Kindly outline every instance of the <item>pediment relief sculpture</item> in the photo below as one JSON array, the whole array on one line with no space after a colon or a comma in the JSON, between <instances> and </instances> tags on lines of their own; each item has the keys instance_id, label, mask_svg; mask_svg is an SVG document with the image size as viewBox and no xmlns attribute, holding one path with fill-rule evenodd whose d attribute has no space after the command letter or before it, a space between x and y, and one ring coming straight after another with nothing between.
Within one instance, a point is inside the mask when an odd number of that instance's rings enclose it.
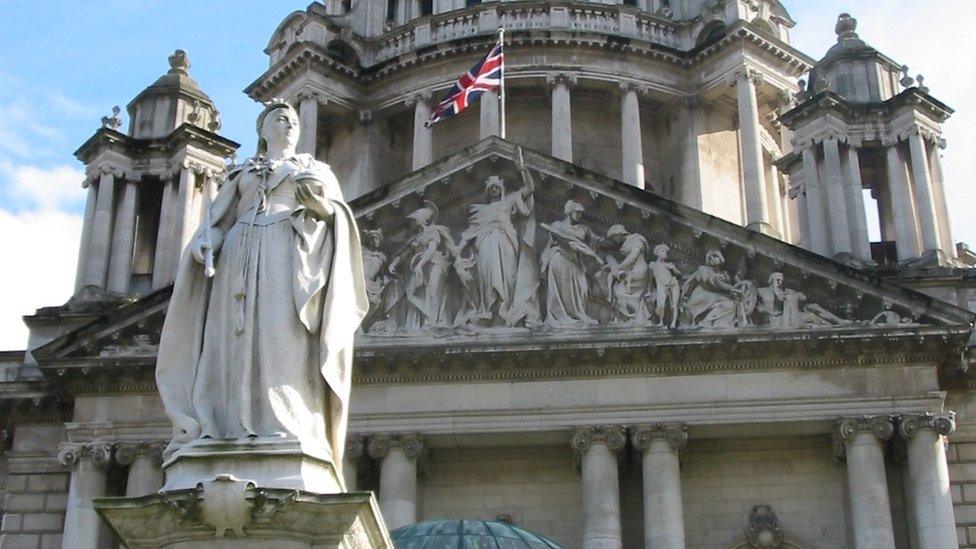
<instances>
[{"instance_id":1,"label":"pediment relief sculpture","mask_svg":"<svg viewBox=\"0 0 976 549\"><path fill-rule=\"evenodd\" d=\"M878 325L889 326L923 322L922 316L858 289L846 288L744 243L719 238L687 220L560 179L528 168L522 150L516 148L513 161L496 157L419 186L361 215L367 281L372 308L360 335L369 338L565 332L614 329L664 331L809 330Z\"/></svg>"}]
</instances>

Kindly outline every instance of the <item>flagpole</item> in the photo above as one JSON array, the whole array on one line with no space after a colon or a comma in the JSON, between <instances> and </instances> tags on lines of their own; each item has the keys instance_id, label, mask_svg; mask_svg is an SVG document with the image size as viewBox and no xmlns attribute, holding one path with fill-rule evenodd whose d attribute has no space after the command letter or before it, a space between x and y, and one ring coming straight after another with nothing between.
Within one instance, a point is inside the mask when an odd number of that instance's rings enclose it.
<instances>
[{"instance_id":1,"label":"flagpole","mask_svg":"<svg viewBox=\"0 0 976 549\"><path fill-rule=\"evenodd\" d=\"M504 41L505 29L500 27L499 32L499 44L501 44L503 59L501 66L501 78L499 100L500 98L500 136L502 139L506 139L506 104L505 81Z\"/></svg>"}]
</instances>

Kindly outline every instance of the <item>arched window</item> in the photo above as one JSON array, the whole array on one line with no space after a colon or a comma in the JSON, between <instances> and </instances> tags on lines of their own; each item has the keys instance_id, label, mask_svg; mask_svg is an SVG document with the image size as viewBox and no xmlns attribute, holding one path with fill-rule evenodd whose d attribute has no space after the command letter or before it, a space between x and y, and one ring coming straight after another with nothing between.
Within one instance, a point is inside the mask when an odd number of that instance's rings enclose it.
<instances>
[{"instance_id":1,"label":"arched window","mask_svg":"<svg viewBox=\"0 0 976 549\"><path fill-rule=\"evenodd\" d=\"M726 34L727 26L723 21L715 20L705 25L705 26L699 34L695 44L699 46L711 43L718 40Z\"/></svg>"},{"instance_id":2,"label":"arched window","mask_svg":"<svg viewBox=\"0 0 976 549\"><path fill-rule=\"evenodd\" d=\"M330 57L343 64L351 66L359 66L358 54L355 49L348 43L342 40L332 40L327 46L326 49Z\"/></svg>"}]
</instances>

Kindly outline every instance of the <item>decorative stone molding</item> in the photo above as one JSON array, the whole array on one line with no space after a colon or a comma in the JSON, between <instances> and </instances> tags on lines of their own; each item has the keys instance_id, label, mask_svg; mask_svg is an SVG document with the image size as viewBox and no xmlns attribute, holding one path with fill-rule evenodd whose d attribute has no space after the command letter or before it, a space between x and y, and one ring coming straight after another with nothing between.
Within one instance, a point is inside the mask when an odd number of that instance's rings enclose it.
<instances>
[{"instance_id":1,"label":"decorative stone molding","mask_svg":"<svg viewBox=\"0 0 976 549\"><path fill-rule=\"evenodd\" d=\"M912 414L905 414L900 417L899 428L899 433L904 439L909 440L915 436L919 431L926 429L932 430L939 435L946 437L950 437L955 431L956 425L956 416L955 412L947 412L935 413L927 412Z\"/></svg>"},{"instance_id":2,"label":"decorative stone molding","mask_svg":"<svg viewBox=\"0 0 976 549\"><path fill-rule=\"evenodd\" d=\"M346 441L344 450L345 454L344 455L352 459L359 459L365 454L366 441L365 437L361 435L354 435L348 435Z\"/></svg>"},{"instance_id":3,"label":"decorative stone molding","mask_svg":"<svg viewBox=\"0 0 976 549\"><path fill-rule=\"evenodd\" d=\"M580 427L574 429L571 438L571 445L573 450L579 453L583 453L591 447L594 442L603 442L613 452L617 452L623 449L627 442L626 431L623 426L615 425L610 426L602 426Z\"/></svg>"},{"instance_id":4,"label":"decorative stone molding","mask_svg":"<svg viewBox=\"0 0 976 549\"><path fill-rule=\"evenodd\" d=\"M111 116L106 116L101 118L101 128L118 131L122 124L122 121L120 115L121 111L120 107L117 105L112 107L112 112Z\"/></svg>"},{"instance_id":5,"label":"decorative stone molding","mask_svg":"<svg viewBox=\"0 0 976 549\"><path fill-rule=\"evenodd\" d=\"M358 113L358 119L360 124L367 125L373 122L374 117L374 113L370 110L359 110Z\"/></svg>"},{"instance_id":6,"label":"decorative stone molding","mask_svg":"<svg viewBox=\"0 0 976 549\"><path fill-rule=\"evenodd\" d=\"M166 444L163 442L142 442L120 442L115 445L115 461L120 465L126 466L131 465L137 456L148 456L155 465L162 465L162 453Z\"/></svg>"},{"instance_id":7,"label":"decorative stone molding","mask_svg":"<svg viewBox=\"0 0 976 549\"><path fill-rule=\"evenodd\" d=\"M551 87L561 84L570 88L575 87L578 81L578 78L576 74L570 73L556 72L558 73L551 73L546 75L546 84Z\"/></svg>"},{"instance_id":8,"label":"decorative stone molding","mask_svg":"<svg viewBox=\"0 0 976 549\"><path fill-rule=\"evenodd\" d=\"M644 452L650 448L651 444L654 439L666 439L670 447L675 451L679 451L686 446L688 439L687 427L682 424L650 424L652 425L639 426L632 429L631 438L632 445L639 451Z\"/></svg>"},{"instance_id":9,"label":"decorative stone molding","mask_svg":"<svg viewBox=\"0 0 976 549\"><path fill-rule=\"evenodd\" d=\"M64 442L59 445L57 461L66 467L72 468L78 463L83 460L89 460L96 465L103 466L109 463L112 453L112 444L104 442L76 443Z\"/></svg>"},{"instance_id":10,"label":"decorative stone molding","mask_svg":"<svg viewBox=\"0 0 976 549\"><path fill-rule=\"evenodd\" d=\"M846 454L845 442L853 441L858 434L867 433L872 434L881 441L887 441L894 433L894 422L892 416L886 415L866 415L839 419L836 423L833 440L835 456L842 460Z\"/></svg>"},{"instance_id":11,"label":"decorative stone molding","mask_svg":"<svg viewBox=\"0 0 976 549\"><path fill-rule=\"evenodd\" d=\"M748 547L756 549L778 549L783 546L784 534L781 524L772 507L766 504L761 504L753 507L749 516L749 523L745 531Z\"/></svg>"},{"instance_id":12,"label":"decorative stone molding","mask_svg":"<svg viewBox=\"0 0 976 549\"><path fill-rule=\"evenodd\" d=\"M421 456L426 447L425 441L421 435L413 433L407 434L392 434L376 435L369 438L366 450L369 456L375 459L381 459L385 457L392 448L402 448L407 457L416 459Z\"/></svg>"}]
</instances>

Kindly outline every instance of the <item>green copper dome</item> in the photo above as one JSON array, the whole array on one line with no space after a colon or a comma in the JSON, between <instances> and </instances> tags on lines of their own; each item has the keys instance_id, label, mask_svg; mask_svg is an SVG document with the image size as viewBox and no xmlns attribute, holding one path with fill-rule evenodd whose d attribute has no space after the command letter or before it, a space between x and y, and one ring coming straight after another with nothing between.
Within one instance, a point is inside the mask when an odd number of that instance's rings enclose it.
<instances>
[{"instance_id":1,"label":"green copper dome","mask_svg":"<svg viewBox=\"0 0 976 549\"><path fill-rule=\"evenodd\" d=\"M561 549L560 545L541 536L536 535L506 523L475 520L439 520L419 523L397 529L390 534L396 549Z\"/></svg>"}]
</instances>

